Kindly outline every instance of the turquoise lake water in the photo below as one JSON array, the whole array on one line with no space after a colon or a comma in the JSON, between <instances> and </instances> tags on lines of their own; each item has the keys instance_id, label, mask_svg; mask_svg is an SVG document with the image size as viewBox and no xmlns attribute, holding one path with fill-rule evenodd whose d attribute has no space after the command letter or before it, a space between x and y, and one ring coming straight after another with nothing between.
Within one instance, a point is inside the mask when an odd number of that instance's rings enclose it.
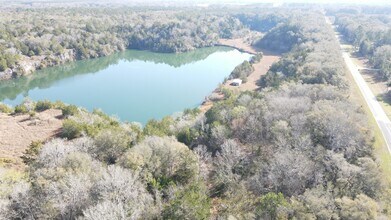
<instances>
[{"instance_id":1,"label":"turquoise lake water","mask_svg":"<svg viewBox=\"0 0 391 220\"><path fill-rule=\"evenodd\" d=\"M21 103L27 97L33 100L49 100L53 101L60 100L66 103L78 105L89 110L100 109L110 115L114 115L125 121L135 121L144 124L151 119L160 119L165 116L180 112L187 108L197 107L230 73L240 63L252 56L233 49L222 47L211 47L180 54L167 54L130 50L110 56L101 58L74 62L61 66L48 68L38 71L31 76L5 82L0 82L0 101L13 106Z\"/></svg>"}]
</instances>

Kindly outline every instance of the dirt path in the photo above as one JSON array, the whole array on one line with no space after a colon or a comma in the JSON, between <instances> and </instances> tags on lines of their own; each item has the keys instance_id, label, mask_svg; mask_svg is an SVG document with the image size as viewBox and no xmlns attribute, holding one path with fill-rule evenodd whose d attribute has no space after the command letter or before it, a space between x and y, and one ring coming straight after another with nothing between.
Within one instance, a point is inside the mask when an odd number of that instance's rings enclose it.
<instances>
[{"instance_id":1,"label":"dirt path","mask_svg":"<svg viewBox=\"0 0 391 220\"><path fill-rule=\"evenodd\" d=\"M281 58L281 54L275 53L268 51L263 50L254 47L247 43L245 39L239 38L241 39L221 39L219 43L224 46L235 48L243 52L254 54L261 52L263 53L263 57L260 62L253 65L255 71L249 75L247 82L238 87L234 87L230 85L232 81L228 80L223 86L223 88L227 88L237 92L246 91L254 91L259 89L258 82L262 75L265 75L270 68L272 64L276 62ZM200 107L201 112L205 112L210 109L213 105L213 101L205 101ZM219 96L223 99L222 95L216 92L211 95L215 96Z\"/></svg>"},{"instance_id":2,"label":"dirt path","mask_svg":"<svg viewBox=\"0 0 391 220\"><path fill-rule=\"evenodd\" d=\"M31 143L33 141L44 141L54 136L62 126L62 122L59 118L62 114L61 110L52 109L36 114L33 119L28 115L21 115L13 116L1 113L0 114L0 163L2 162L16 168L22 168L23 166L22 161L20 157Z\"/></svg>"},{"instance_id":3,"label":"dirt path","mask_svg":"<svg viewBox=\"0 0 391 220\"><path fill-rule=\"evenodd\" d=\"M227 81L224 85L225 88L227 88L231 89L235 91L254 91L258 89L259 89L258 82L261 77L261 76L265 75L270 68L272 64L276 62L280 59L280 55L279 55L264 53L263 57L259 63L253 64L254 70L254 72L250 74L247 78L247 82L242 84L241 86L237 87L230 86L230 85L232 81Z\"/></svg>"},{"instance_id":4,"label":"dirt path","mask_svg":"<svg viewBox=\"0 0 391 220\"><path fill-rule=\"evenodd\" d=\"M221 39L219 44L235 48L244 52L255 54L262 52L263 53L263 57L260 62L253 65L254 68L254 72L248 76L248 81L239 87L234 87L230 86L231 80L225 83L224 87L240 91L253 91L258 89L259 87L257 84L258 80L260 79L262 75L265 75L270 68L272 64L280 59L281 55L277 53L275 53L268 51L262 50L251 45L243 37L238 39Z\"/></svg>"}]
</instances>

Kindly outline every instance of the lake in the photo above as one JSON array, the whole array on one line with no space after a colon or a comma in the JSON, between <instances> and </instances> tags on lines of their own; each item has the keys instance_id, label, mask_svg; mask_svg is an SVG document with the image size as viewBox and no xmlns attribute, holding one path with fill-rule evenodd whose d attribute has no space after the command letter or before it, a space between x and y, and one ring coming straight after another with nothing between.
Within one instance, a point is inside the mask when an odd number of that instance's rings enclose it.
<instances>
[{"instance_id":1,"label":"lake","mask_svg":"<svg viewBox=\"0 0 391 220\"><path fill-rule=\"evenodd\" d=\"M166 54L143 51L130 50L106 57L73 62L65 65L47 68L39 71L30 76L4 82L0 82L0 102L14 106L21 103L27 97L33 100L57 100L83 107L89 110L100 109L110 115L115 115L123 121L136 121L144 124L151 119L160 119L165 116L182 111L187 108L194 108L201 104L206 97L226 78L235 67L252 56L227 47L211 47L199 49L191 52L176 54Z\"/></svg>"}]
</instances>

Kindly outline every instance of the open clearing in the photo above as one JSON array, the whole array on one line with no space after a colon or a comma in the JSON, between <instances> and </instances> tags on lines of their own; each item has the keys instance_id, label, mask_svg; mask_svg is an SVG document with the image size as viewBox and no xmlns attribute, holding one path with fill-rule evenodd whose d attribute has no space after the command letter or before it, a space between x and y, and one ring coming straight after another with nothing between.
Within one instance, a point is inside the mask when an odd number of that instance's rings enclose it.
<instances>
[{"instance_id":1,"label":"open clearing","mask_svg":"<svg viewBox=\"0 0 391 220\"><path fill-rule=\"evenodd\" d=\"M227 81L224 85L225 88L227 88L231 89L235 91L254 91L258 89L259 89L258 82L261 77L267 73L273 63L277 62L280 58L280 56L275 54L269 54L266 52L264 52L263 57L259 63L253 64L254 70L254 72L249 75L247 79L248 80L247 82L242 84L241 86L237 87L230 86L230 85L232 81Z\"/></svg>"},{"instance_id":2,"label":"open clearing","mask_svg":"<svg viewBox=\"0 0 391 220\"><path fill-rule=\"evenodd\" d=\"M22 160L20 158L28 146L34 141L44 141L53 137L58 133L62 126L62 121L59 119L62 114L61 110L51 109L37 114L33 117L31 117L27 114L14 116L0 113L0 162L4 163L5 165L17 168L23 168Z\"/></svg>"},{"instance_id":3,"label":"open clearing","mask_svg":"<svg viewBox=\"0 0 391 220\"><path fill-rule=\"evenodd\" d=\"M258 80L264 75L268 72L273 63L278 62L281 57L281 54L271 52L259 49L252 46L248 43L246 43L246 39L240 38L238 39L224 39L219 41L221 45L230 47L235 48L243 52L246 52L252 54L256 54L262 51L263 57L259 63L253 64L254 70L247 78L247 82L238 87L231 86L232 80L229 80L222 85L222 87L232 90L236 92L247 91L255 91L259 89ZM208 100L200 106L200 111L205 112L210 109L213 105L213 101ZM211 95L220 97L222 99L224 98L221 93L215 92Z\"/></svg>"},{"instance_id":4,"label":"open clearing","mask_svg":"<svg viewBox=\"0 0 391 220\"><path fill-rule=\"evenodd\" d=\"M249 75L247 82L238 87L234 87L230 86L231 81L227 81L224 85L225 88L229 88L238 91L253 91L258 89L259 87L257 83L261 76L266 74L269 69L270 69L271 65L279 60L282 54L275 53L257 48L249 44L246 39L242 38L236 39L224 39L220 40L220 44L226 46L238 49L238 50L252 54L256 54L262 51L263 57L259 63L253 64L254 72Z\"/></svg>"}]
</instances>

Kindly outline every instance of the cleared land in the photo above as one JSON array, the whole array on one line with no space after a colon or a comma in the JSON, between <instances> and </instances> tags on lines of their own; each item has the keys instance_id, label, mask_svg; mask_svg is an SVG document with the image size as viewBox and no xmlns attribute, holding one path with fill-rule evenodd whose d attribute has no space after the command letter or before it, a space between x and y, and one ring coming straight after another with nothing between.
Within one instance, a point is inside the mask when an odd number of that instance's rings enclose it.
<instances>
[{"instance_id":1,"label":"cleared land","mask_svg":"<svg viewBox=\"0 0 391 220\"><path fill-rule=\"evenodd\" d=\"M281 58L281 54L275 53L268 51L263 50L254 47L249 44L246 39L242 38L237 39L226 39L220 40L220 44L226 46L238 49L238 50L252 54L256 54L260 52L263 52L263 57L259 63L253 64L254 70L248 77L248 81L240 86L238 87L231 86L232 80L229 80L222 85L222 87L238 92L243 91L254 91L259 89L258 82L259 79L268 72L273 63L277 62ZM203 103L200 107L201 111L205 112L210 109L213 105L213 101L208 100ZM224 98L223 95L215 91L211 96L217 97Z\"/></svg>"},{"instance_id":2,"label":"cleared land","mask_svg":"<svg viewBox=\"0 0 391 220\"><path fill-rule=\"evenodd\" d=\"M223 39L219 41L221 45L227 46L238 49L238 50L252 54L256 54L261 52L263 53L263 57L259 63L253 64L254 70L248 77L248 81L240 86L238 87L234 87L230 86L232 81L227 81L224 85L224 87L239 91L251 91L256 90L260 87L256 84L261 77L261 76L266 74L269 69L270 69L271 65L279 60L281 56L281 54L271 52L271 51L262 50L253 46L244 38L240 38L236 39Z\"/></svg>"},{"instance_id":3,"label":"cleared land","mask_svg":"<svg viewBox=\"0 0 391 220\"><path fill-rule=\"evenodd\" d=\"M254 72L249 75L247 79L248 80L247 82L242 84L241 86L237 87L230 86L230 85L232 81L227 81L224 85L225 88L229 88L236 91L253 91L259 89L258 82L261 77L267 73L273 63L277 62L280 58L280 56L275 54L269 54L265 51L263 57L259 63L253 64L254 70Z\"/></svg>"},{"instance_id":4,"label":"cleared land","mask_svg":"<svg viewBox=\"0 0 391 220\"><path fill-rule=\"evenodd\" d=\"M56 135L62 127L62 122L60 118L62 114L61 110L52 109L39 113L37 113L33 118L28 115L18 115L14 116L0 113L0 162L13 167L20 168L24 167L20 158L28 146L34 141L45 141Z\"/></svg>"}]
</instances>

